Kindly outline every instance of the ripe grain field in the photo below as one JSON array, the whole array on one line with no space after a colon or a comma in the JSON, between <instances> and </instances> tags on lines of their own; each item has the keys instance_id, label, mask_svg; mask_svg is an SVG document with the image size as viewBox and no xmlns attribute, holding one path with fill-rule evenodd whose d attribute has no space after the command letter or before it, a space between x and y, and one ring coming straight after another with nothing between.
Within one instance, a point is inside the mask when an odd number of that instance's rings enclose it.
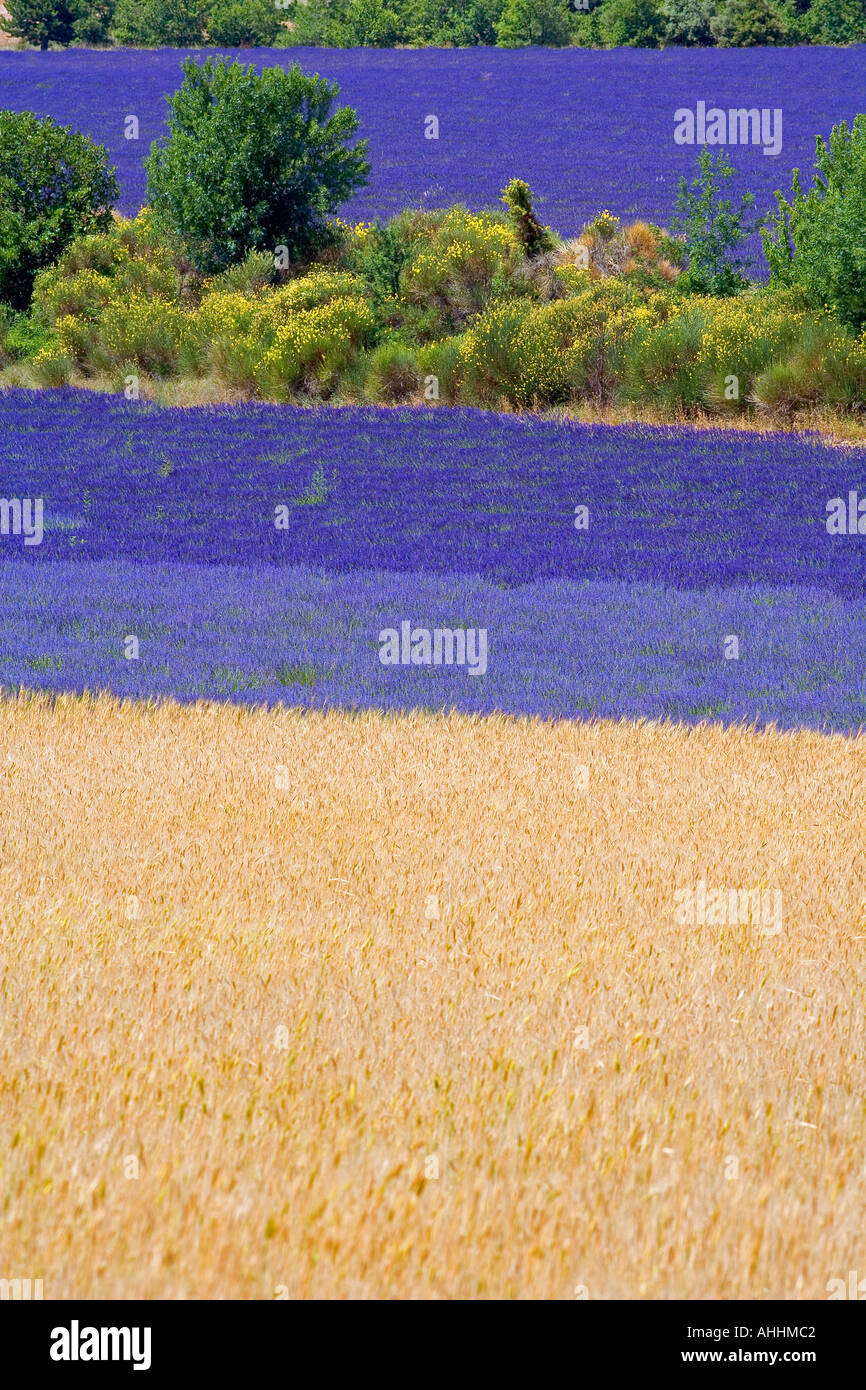
<instances>
[{"instance_id":1,"label":"ripe grain field","mask_svg":"<svg viewBox=\"0 0 866 1390\"><path fill-rule=\"evenodd\" d=\"M0 976L0 1163L4 1199L3 1267L44 1278L45 1297L551 1297L818 1298L861 1259L866 1115L866 879L863 738L651 723L547 723L501 717L348 714L20 695L0 705L2 964ZM780 890L784 925L679 926L675 895L700 882Z\"/></svg>"}]
</instances>

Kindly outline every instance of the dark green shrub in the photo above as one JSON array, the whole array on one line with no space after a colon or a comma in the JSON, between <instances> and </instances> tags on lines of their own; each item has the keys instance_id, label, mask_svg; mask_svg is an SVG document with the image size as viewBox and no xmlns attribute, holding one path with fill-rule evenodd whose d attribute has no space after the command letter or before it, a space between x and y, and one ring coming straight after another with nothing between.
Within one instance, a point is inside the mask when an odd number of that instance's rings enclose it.
<instances>
[{"instance_id":1,"label":"dark green shrub","mask_svg":"<svg viewBox=\"0 0 866 1390\"><path fill-rule=\"evenodd\" d=\"M342 23L341 47L393 47L405 37L405 24L399 12L400 6L396 9L390 7L381 0L351 0Z\"/></svg>"},{"instance_id":2,"label":"dark green shrub","mask_svg":"<svg viewBox=\"0 0 866 1390\"><path fill-rule=\"evenodd\" d=\"M499 47L514 48L530 46L561 46L569 44L570 32L567 10L560 0L507 0L496 28L496 42Z\"/></svg>"},{"instance_id":3,"label":"dark green shrub","mask_svg":"<svg viewBox=\"0 0 866 1390\"><path fill-rule=\"evenodd\" d=\"M94 47L108 45L110 41L110 34L115 8L116 0L81 0L73 28L73 42L78 45Z\"/></svg>"},{"instance_id":4,"label":"dark green shrub","mask_svg":"<svg viewBox=\"0 0 866 1390\"><path fill-rule=\"evenodd\" d=\"M50 116L41 121L29 112L0 111L0 298L20 310L28 305L36 272L57 259L76 236L105 227L110 223L112 205L119 192L114 172L109 166L106 151L86 136L54 123Z\"/></svg>"},{"instance_id":5,"label":"dark green shrub","mask_svg":"<svg viewBox=\"0 0 866 1390\"><path fill-rule=\"evenodd\" d=\"M366 141L350 149L347 143L359 128L356 114L347 106L330 113L339 88L316 76L305 75L296 63L286 72L274 66L257 75L254 67L209 58L202 66L189 59L183 64L184 82L169 100L169 141L160 147L155 142L146 161L148 195L158 227L185 246L193 264L202 273L215 274L242 260L251 249L275 254L283 246L292 260L307 254L329 237L326 218L367 179Z\"/></svg>"},{"instance_id":6,"label":"dark green shrub","mask_svg":"<svg viewBox=\"0 0 866 1390\"><path fill-rule=\"evenodd\" d=\"M497 25L503 10L503 0L463 0L456 6L453 0L418 0L411 25L411 37L414 42L437 47L461 47L477 45L494 46L497 40Z\"/></svg>"},{"instance_id":7,"label":"dark green shrub","mask_svg":"<svg viewBox=\"0 0 866 1390\"><path fill-rule=\"evenodd\" d=\"M845 121L832 129L828 145L819 136L816 143L816 171L811 189L804 195L798 169L793 170L793 190L790 202L777 190L778 213L770 218L763 236L764 249L770 268L772 285L799 286L811 308L831 305L841 322L859 331L866 323L866 115L857 114L850 131Z\"/></svg>"},{"instance_id":8,"label":"dark green shrub","mask_svg":"<svg viewBox=\"0 0 866 1390\"><path fill-rule=\"evenodd\" d=\"M662 323L639 328L631 335L623 350L622 372L618 393L624 400L640 404L647 403L670 410L690 409L703 404L708 378L707 368L699 361L707 326L707 316L703 309L696 307L684 313L674 315Z\"/></svg>"},{"instance_id":9,"label":"dark green shrub","mask_svg":"<svg viewBox=\"0 0 866 1390\"><path fill-rule=\"evenodd\" d=\"M409 18L402 3L393 8L381 0L310 0L308 5L294 1L280 12L282 17L289 20L293 27L281 34L278 46L294 46L321 45L329 47L393 47L409 38Z\"/></svg>"},{"instance_id":10,"label":"dark green shrub","mask_svg":"<svg viewBox=\"0 0 866 1390\"><path fill-rule=\"evenodd\" d=\"M458 399L462 377L460 359L461 336L453 335L427 344L418 350L418 359L423 378L423 390L424 400L431 403L438 401L454 402Z\"/></svg>"},{"instance_id":11,"label":"dark green shrub","mask_svg":"<svg viewBox=\"0 0 866 1390\"><path fill-rule=\"evenodd\" d=\"M685 178L681 178L676 204L677 215L672 224L674 232L683 233L688 266L678 283L681 291L698 294L727 295L736 293L748 283L743 273L750 260L737 255L737 249L758 226L746 221L746 214L754 204L754 196L749 193L742 196L740 208L735 210L730 200L721 196L722 188L733 178L733 170L725 154L720 151L714 158L705 146L698 159L699 176L689 184Z\"/></svg>"},{"instance_id":12,"label":"dark green shrub","mask_svg":"<svg viewBox=\"0 0 866 1390\"><path fill-rule=\"evenodd\" d=\"M208 290L222 290L255 296L268 286L275 284L277 277L273 256L265 252L250 251L244 259L211 279L207 285Z\"/></svg>"},{"instance_id":13,"label":"dark green shrub","mask_svg":"<svg viewBox=\"0 0 866 1390\"><path fill-rule=\"evenodd\" d=\"M0 16L0 29L16 37L23 39L29 44L46 51L51 43L66 45L72 42L80 8L78 0L5 0L6 17Z\"/></svg>"},{"instance_id":14,"label":"dark green shrub","mask_svg":"<svg viewBox=\"0 0 866 1390\"><path fill-rule=\"evenodd\" d=\"M786 19L780 9L770 0L730 0L711 20L711 30L717 45L723 47L771 46L785 43L788 36Z\"/></svg>"},{"instance_id":15,"label":"dark green shrub","mask_svg":"<svg viewBox=\"0 0 866 1390\"><path fill-rule=\"evenodd\" d=\"M280 11L276 9L273 0L212 0L206 23L208 41L213 44L235 47L272 45L281 30Z\"/></svg>"},{"instance_id":16,"label":"dark green shrub","mask_svg":"<svg viewBox=\"0 0 866 1390\"><path fill-rule=\"evenodd\" d=\"M866 6L862 0L814 0L808 11L808 38L812 43L839 45L866 43Z\"/></svg>"},{"instance_id":17,"label":"dark green shrub","mask_svg":"<svg viewBox=\"0 0 866 1390\"><path fill-rule=\"evenodd\" d=\"M397 225L391 224L384 225L377 220L370 229L354 256L353 264L368 286L374 302L380 307L399 294L401 273L410 256L410 244Z\"/></svg>"},{"instance_id":18,"label":"dark green shrub","mask_svg":"<svg viewBox=\"0 0 866 1390\"><path fill-rule=\"evenodd\" d=\"M555 242L552 233L538 221L533 210L531 189L525 181L518 179L512 179L503 191L501 198L507 209L518 238L528 257L534 257L553 248Z\"/></svg>"},{"instance_id":19,"label":"dark green shrub","mask_svg":"<svg viewBox=\"0 0 866 1390\"><path fill-rule=\"evenodd\" d=\"M421 385L421 374L416 354L411 347L401 341L387 341L382 343L370 354L366 388L367 397L373 401L393 402L417 395Z\"/></svg>"},{"instance_id":20,"label":"dark green shrub","mask_svg":"<svg viewBox=\"0 0 866 1390\"><path fill-rule=\"evenodd\" d=\"M662 0L661 9L665 22L664 38L667 44L679 46L710 46L714 43L710 22L716 7L713 0Z\"/></svg>"},{"instance_id":21,"label":"dark green shrub","mask_svg":"<svg viewBox=\"0 0 866 1390\"><path fill-rule=\"evenodd\" d=\"M866 401L866 342L861 338L857 340L830 317L814 317L805 323L787 352L778 354L754 382L753 397L757 405L788 415L806 407L824 404L843 409L863 408Z\"/></svg>"},{"instance_id":22,"label":"dark green shrub","mask_svg":"<svg viewBox=\"0 0 866 1390\"><path fill-rule=\"evenodd\" d=\"M308 0L307 4L301 0L285 0L279 14L291 27L283 26L273 46L279 47L341 46L334 40L340 36L333 31L334 8L333 0ZM330 35L326 41L326 33Z\"/></svg>"},{"instance_id":23,"label":"dark green shrub","mask_svg":"<svg viewBox=\"0 0 866 1390\"><path fill-rule=\"evenodd\" d=\"M207 0L118 0L111 26L111 34L116 43L126 46L181 47L204 43Z\"/></svg>"},{"instance_id":24,"label":"dark green shrub","mask_svg":"<svg viewBox=\"0 0 866 1390\"><path fill-rule=\"evenodd\" d=\"M27 314L16 314L5 305L0 304L0 367L12 362L32 357L54 340L50 331L35 321Z\"/></svg>"},{"instance_id":25,"label":"dark green shrub","mask_svg":"<svg viewBox=\"0 0 866 1390\"><path fill-rule=\"evenodd\" d=\"M610 0L601 7L599 16L600 32L607 47L634 47L657 48L661 46L666 34L666 19L658 0Z\"/></svg>"}]
</instances>

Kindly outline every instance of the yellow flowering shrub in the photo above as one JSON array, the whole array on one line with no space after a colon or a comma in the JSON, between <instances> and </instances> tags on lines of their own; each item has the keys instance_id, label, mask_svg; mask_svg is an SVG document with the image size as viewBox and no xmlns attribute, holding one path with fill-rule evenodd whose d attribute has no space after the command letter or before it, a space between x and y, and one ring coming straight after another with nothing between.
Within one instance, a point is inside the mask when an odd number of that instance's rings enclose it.
<instances>
[{"instance_id":1,"label":"yellow flowering shrub","mask_svg":"<svg viewBox=\"0 0 866 1390\"><path fill-rule=\"evenodd\" d=\"M171 252L154 241L149 208L130 221L118 217L106 231L76 238L56 263L40 272L35 281L32 300L32 313L37 322L52 328L59 318L70 314L92 320L97 319L107 301L137 292L176 301L179 293L179 278Z\"/></svg>"},{"instance_id":2,"label":"yellow flowering shrub","mask_svg":"<svg viewBox=\"0 0 866 1390\"><path fill-rule=\"evenodd\" d=\"M289 322L292 316L301 311L316 308L336 299L343 299L349 296L365 297L366 289L362 280L349 272L317 268L300 278L293 280L271 292L262 302L262 307L268 321L275 326Z\"/></svg>"},{"instance_id":3,"label":"yellow flowering shrub","mask_svg":"<svg viewBox=\"0 0 866 1390\"><path fill-rule=\"evenodd\" d=\"M468 396L486 404L503 397L516 407L557 403L589 391L595 394L609 393L623 342L642 325L656 323L667 307L659 297L643 302L618 281L587 282L584 292L578 296L540 305L510 300L493 306L473 321L460 340L459 361Z\"/></svg>"},{"instance_id":4,"label":"yellow flowering shrub","mask_svg":"<svg viewBox=\"0 0 866 1390\"><path fill-rule=\"evenodd\" d=\"M771 300L757 302L749 297L716 298L700 296L683 301L679 311L686 312L690 308L702 314L705 326L697 360L699 366L715 371L723 369L738 372L743 379L751 378L769 359L790 347L801 335L807 314L774 306Z\"/></svg>"},{"instance_id":5,"label":"yellow flowering shrub","mask_svg":"<svg viewBox=\"0 0 866 1390\"><path fill-rule=\"evenodd\" d=\"M322 268L252 298L242 293L217 290L206 294L195 316L195 336L213 367L229 386L279 397L302 375L307 367L318 358L319 365L342 363L357 344L367 340L374 324L373 313L365 299L362 281L349 273ZM333 343L326 341L329 330L334 332Z\"/></svg>"},{"instance_id":6,"label":"yellow flowering shrub","mask_svg":"<svg viewBox=\"0 0 866 1390\"><path fill-rule=\"evenodd\" d=\"M362 248L368 238L373 224L366 222L362 220L352 224L339 217L334 217L334 224L346 242L353 243Z\"/></svg>"},{"instance_id":7,"label":"yellow flowering shrub","mask_svg":"<svg viewBox=\"0 0 866 1390\"><path fill-rule=\"evenodd\" d=\"M55 327L56 347L59 354L67 357L81 367L86 367L91 363L99 342L99 329L93 321L79 315L67 314L58 318Z\"/></svg>"},{"instance_id":8,"label":"yellow flowering shrub","mask_svg":"<svg viewBox=\"0 0 866 1390\"><path fill-rule=\"evenodd\" d=\"M33 369L38 381L45 387L58 387L67 383L74 368L75 363L59 344L54 342L41 349L33 359Z\"/></svg>"},{"instance_id":9,"label":"yellow flowering shrub","mask_svg":"<svg viewBox=\"0 0 866 1390\"><path fill-rule=\"evenodd\" d=\"M702 406L736 412L751 404L802 405L839 395L840 402L849 403L858 379L852 339L828 311L807 312L763 294L725 298L695 295L673 302L665 320L636 331L625 349L622 390L626 400L649 401L669 408Z\"/></svg>"},{"instance_id":10,"label":"yellow flowering shrub","mask_svg":"<svg viewBox=\"0 0 866 1390\"><path fill-rule=\"evenodd\" d=\"M272 345L263 353L254 371L255 382L261 394L273 399L285 398L289 387L296 384L306 374L312 372L321 380L326 380L348 363L354 351L368 340L375 327L375 317L367 301L357 296L343 296L317 307L300 311L277 327Z\"/></svg>"},{"instance_id":11,"label":"yellow flowering shrub","mask_svg":"<svg viewBox=\"0 0 866 1390\"><path fill-rule=\"evenodd\" d=\"M417 239L401 277L401 292L412 305L439 306L441 328L459 327L470 316L481 311L489 301L495 278L508 277L523 259L523 253L511 227L488 214L475 215L460 207L449 210L438 222L433 222L424 236Z\"/></svg>"},{"instance_id":12,"label":"yellow flowering shrub","mask_svg":"<svg viewBox=\"0 0 866 1390\"><path fill-rule=\"evenodd\" d=\"M240 292L220 291L209 292L204 298L195 316L197 330L201 336L212 339L221 336L234 337L251 331L263 319L263 308L261 303Z\"/></svg>"},{"instance_id":13,"label":"yellow flowering shrub","mask_svg":"<svg viewBox=\"0 0 866 1390\"><path fill-rule=\"evenodd\" d=\"M99 326L101 352L106 365L135 364L147 371L166 373L176 367L183 351L189 347L193 334L193 316L178 305L135 291L129 297L109 302L102 311Z\"/></svg>"},{"instance_id":14,"label":"yellow flowering shrub","mask_svg":"<svg viewBox=\"0 0 866 1390\"><path fill-rule=\"evenodd\" d=\"M240 331L249 331L255 324L262 333L285 322L296 312L322 305L335 298L354 294L362 297L365 293L363 281L348 272L317 267L304 276L277 287L267 287L253 297L243 291L226 289L212 281L205 281L203 298L198 313L201 324L209 329L218 328L221 323L237 325Z\"/></svg>"},{"instance_id":15,"label":"yellow flowering shrub","mask_svg":"<svg viewBox=\"0 0 866 1390\"><path fill-rule=\"evenodd\" d=\"M114 276L95 269L83 269L70 276L58 274L56 265L39 274L34 285L31 311L36 321L47 327L55 326L60 318L71 315L81 317L96 318L103 305L111 298L114 288Z\"/></svg>"}]
</instances>

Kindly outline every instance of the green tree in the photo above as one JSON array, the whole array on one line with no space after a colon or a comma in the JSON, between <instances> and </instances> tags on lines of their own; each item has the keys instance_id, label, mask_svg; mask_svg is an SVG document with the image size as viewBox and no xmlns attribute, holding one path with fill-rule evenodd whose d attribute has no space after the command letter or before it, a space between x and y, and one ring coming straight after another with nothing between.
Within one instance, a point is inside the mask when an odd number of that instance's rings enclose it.
<instances>
[{"instance_id":1,"label":"green tree","mask_svg":"<svg viewBox=\"0 0 866 1390\"><path fill-rule=\"evenodd\" d=\"M832 128L828 145L818 136L812 187L804 195L798 168L793 171L791 201L786 200L780 190L775 193L779 211L770 217L762 236L773 284L800 286L811 307L832 306L842 322L858 331L866 325L866 115L855 116L850 132L845 121Z\"/></svg>"},{"instance_id":2,"label":"green tree","mask_svg":"<svg viewBox=\"0 0 866 1390\"><path fill-rule=\"evenodd\" d=\"M356 113L348 106L329 113L340 88L315 75L305 75L296 63L288 71L272 66L258 76L253 66L209 58L202 66L190 59L183 63L183 84L169 99L169 139L160 147L154 142L146 162L148 199L153 207L155 224L171 238L183 243L193 264L203 273L216 273L244 259L250 250L273 252L285 245L292 259L306 254L326 238L326 217L367 180L366 140L349 149L347 143L359 128Z\"/></svg>"},{"instance_id":3,"label":"green tree","mask_svg":"<svg viewBox=\"0 0 866 1390\"><path fill-rule=\"evenodd\" d=\"M273 44L281 29L280 13L271 0L213 0L206 23L208 42L229 47L256 46L268 46Z\"/></svg>"},{"instance_id":4,"label":"green tree","mask_svg":"<svg viewBox=\"0 0 866 1390\"><path fill-rule=\"evenodd\" d=\"M602 35L601 24L604 8L602 0L589 0L588 9L575 9L571 19L572 42L578 47L591 48L605 48L605 41Z\"/></svg>"},{"instance_id":5,"label":"green tree","mask_svg":"<svg viewBox=\"0 0 866 1390\"><path fill-rule=\"evenodd\" d=\"M724 186L730 182L734 172L724 152L719 152L714 158L705 146L698 159L699 175L690 183L683 177L680 181L672 230L679 235L684 235L688 266L678 283L680 288L692 293L724 296L737 293L747 282L742 272L749 265L749 259L740 257L736 250L758 227L758 223L749 223L745 217L754 204L754 196L749 193L743 195L739 209L735 210L730 200L721 196Z\"/></svg>"},{"instance_id":6,"label":"green tree","mask_svg":"<svg viewBox=\"0 0 866 1390\"><path fill-rule=\"evenodd\" d=\"M85 3L79 5L73 28L73 42L85 46L107 45L109 41L109 37L115 9L115 0L85 0Z\"/></svg>"},{"instance_id":7,"label":"green tree","mask_svg":"<svg viewBox=\"0 0 866 1390\"><path fill-rule=\"evenodd\" d=\"M678 46L712 46L714 41L710 25L710 21L714 11L714 0L662 0L661 8L665 21L665 31L664 35L666 43Z\"/></svg>"},{"instance_id":8,"label":"green tree","mask_svg":"<svg viewBox=\"0 0 866 1390\"><path fill-rule=\"evenodd\" d=\"M382 224L377 218L366 239L364 247L356 253L354 267L368 284L372 300L378 305L399 294L400 276L410 254L409 246L396 225Z\"/></svg>"},{"instance_id":9,"label":"green tree","mask_svg":"<svg viewBox=\"0 0 866 1390\"><path fill-rule=\"evenodd\" d=\"M414 8L411 28L412 40L422 45L464 47L478 45L494 46L497 40L497 26L502 16L505 0L421 0Z\"/></svg>"},{"instance_id":10,"label":"green tree","mask_svg":"<svg viewBox=\"0 0 866 1390\"><path fill-rule=\"evenodd\" d=\"M636 47L657 48L663 43L666 30L666 20L658 0L612 0L602 6L599 17L600 28L606 47Z\"/></svg>"},{"instance_id":11,"label":"green tree","mask_svg":"<svg viewBox=\"0 0 866 1390\"><path fill-rule=\"evenodd\" d=\"M206 0L117 0L111 33L116 42L125 46L157 46L182 47L203 43L205 34Z\"/></svg>"},{"instance_id":12,"label":"green tree","mask_svg":"<svg viewBox=\"0 0 866 1390\"><path fill-rule=\"evenodd\" d=\"M788 31L784 15L771 0L728 0L724 7L711 21L711 30L718 46L723 47L769 46L783 44L786 40Z\"/></svg>"},{"instance_id":13,"label":"green tree","mask_svg":"<svg viewBox=\"0 0 866 1390\"><path fill-rule=\"evenodd\" d=\"M570 28L568 12L561 0L508 0L496 28L496 42L499 47L512 48L532 46L563 46L568 44L570 39Z\"/></svg>"},{"instance_id":14,"label":"green tree","mask_svg":"<svg viewBox=\"0 0 866 1390\"><path fill-rule=\"evenodd\" d=\"M277 47L302 46L317 46L326 44L325 35L337 19L341 24L348 0L310 0L305 4L298 0L285 0L279 11L281 20L290 22L292 28L283 28L277 41ZM342 46L331 37L328 41L328 46Z\"/></svg>"},{"instance_id":15,"label":"green tree","mask_svg":"<svg viewBox=\"0 0 866 1390\"><path fill-rule=\"evenodd\" d=\"M808 14L810 37L814 43L840 45L855 43L860 44L866 43L866 0L814 0Z\"/></svg>"},{"instance_id":16,"label":"green tree","mask_svg":"<svg viewBox=\"0 0 866 1390\"><path fill-rule=\"evenodd\" d=\"M518 179L512 179L503 191L501 198L507 209L513 226L528 258L533 258L553 248L554 242L550 231L539 222L533 210L531 189L525 181Z\"/></svg>"},{"instance_id":17,"label":"green tree","mask_svg":"<svg viewBox=\"0 0 866 1390\"><path fill-rule=\"evenodd\" d=\"M281 11L281 17L290 19L293 29L281 35L281 44L285 46L323 45L333 47L391 47L408 39L410 19L404 0L395 0L397 8L391 8L382 0L311 0L307 5L294 0L291 6Z\"/></svg>"},{"instance_id":18,"label":"green tree","mask_svg":"<svg viewBox=\"0 0 866 1390\"><path fill-rule=\"evenodd\" d=\"M399 14L393 9L387 7L383 0L352 0L343 23L342 47L393 47L405 37L405 27Z\"/></svg>"},{"instance_id":19,"label":"green tree","mask_svg":"<svg viewBox=\"0 0 866 1390\"><path fill-rule=\"evenodd\" d=\"M13 36L24 39L28 43L46 51L51 43L66 45L72 42L76 20L79 14L77 0L4 0L8 18L4 19L0 15L0 29Z\"/></svg>"},{"instance_id":20,"label":"green tree","mask_svg":"<svg viewBox=\"0 0 866 1390\"><path fill-rule=\"evenodd\" d=\"M54 262L76 236L104 229L111 222L111 210L119 192L114 170L109 166L107 152L86 136L55 123L50 117L40 120L30 112L0 111L0 298L19 310L28 305L36 272Z\"/></svg>"}]
</instances>

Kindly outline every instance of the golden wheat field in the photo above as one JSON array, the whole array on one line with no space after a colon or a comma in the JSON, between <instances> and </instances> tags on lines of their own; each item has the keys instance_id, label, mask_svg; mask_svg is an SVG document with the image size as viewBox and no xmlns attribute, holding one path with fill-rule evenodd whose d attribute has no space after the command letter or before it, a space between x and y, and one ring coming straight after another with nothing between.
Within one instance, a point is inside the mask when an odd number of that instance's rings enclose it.
<instances>
[{"instance_id":1,"label":"golden wheat field","mask_svg":"<svg viewBox=\"0 0 866 1390\"><path fill-rule=\"evenodd\" d=\"M642 723L552 724L505 718L361 715L125 704L105 698L9 698L0 705L2 956L0 960L0 1276L43 1278L45 1298L545 1297L826 1298L826 1282L866 1263L866 892L863 739ZM675 905L702 880L710 888L764 889L784 919L684 924Z\"/></svg>"}]
</instances>

